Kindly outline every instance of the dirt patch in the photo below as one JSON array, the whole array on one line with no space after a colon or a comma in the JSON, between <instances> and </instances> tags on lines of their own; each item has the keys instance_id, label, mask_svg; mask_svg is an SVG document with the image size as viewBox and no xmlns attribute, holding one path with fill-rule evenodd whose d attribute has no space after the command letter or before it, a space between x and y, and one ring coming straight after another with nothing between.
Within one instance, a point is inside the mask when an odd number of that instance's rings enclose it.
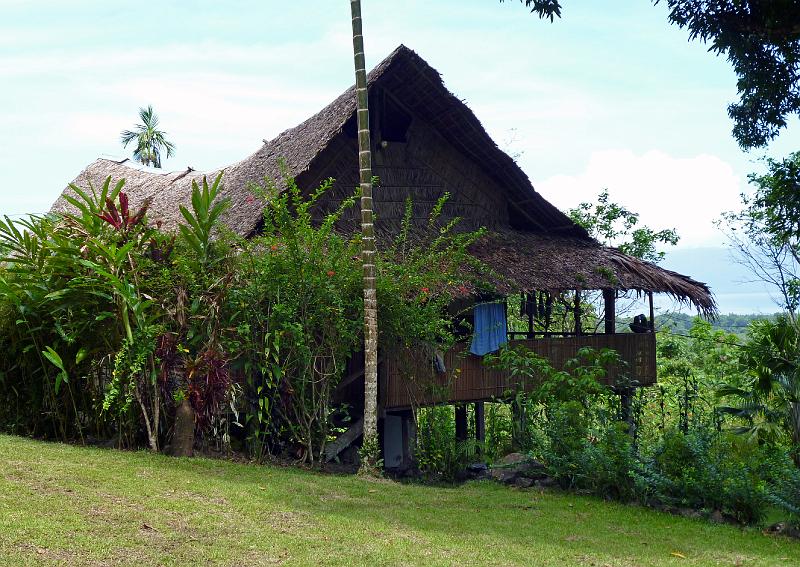
<instances>
[{"instance_id":1,"label":"dirt patch","mask_svg":"<svg viewBox=\"0 0 800 567\"><path fill-rule=\"evenodd\" d=\"M312 527L313 523L310 518L310 514L294 511L274 511L266 514L263 518L264 522L272 529L278 533L287 534L295 533L298 529L304 529Z\"/></svg>"},{"instance_id":2,"label":"dirt patch","mask_svg":"<svg viewBox=\"0 0 800 567\"><path fill-rule=\"evenodd\" d=\"M19 543L14 547L24 555L35 558L37 562L49 561L67 565L74 564L79 556L73 551L43 547L38 546L30 543Z\"/></svg>"}]
</instances>

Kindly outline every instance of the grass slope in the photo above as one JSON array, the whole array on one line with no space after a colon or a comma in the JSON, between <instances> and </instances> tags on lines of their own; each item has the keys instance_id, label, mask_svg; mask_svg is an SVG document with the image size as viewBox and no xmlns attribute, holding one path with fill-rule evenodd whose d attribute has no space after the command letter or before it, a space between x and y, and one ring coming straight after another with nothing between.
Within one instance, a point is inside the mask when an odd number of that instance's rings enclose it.
<instances>
[{"instance_id":1,"label":"grass slope","mask_svg":"<svg viewBox=\"0 0 800 567\"><path fill-rule=\"evenodd\" d=\"M670 516L649 510L563 494L516 490L489 483L474 483L456 488L435 488L348 477L327 476L294 469L253 466L204 459L180 460L156 455L74 447L0 436L0 565L66 564L71 565L176 565L191 564L248 565L450 565L473 564L500 565L652 566L659 565L800 565L800 543L747 530Z\"/></svg>"}]
</instances>

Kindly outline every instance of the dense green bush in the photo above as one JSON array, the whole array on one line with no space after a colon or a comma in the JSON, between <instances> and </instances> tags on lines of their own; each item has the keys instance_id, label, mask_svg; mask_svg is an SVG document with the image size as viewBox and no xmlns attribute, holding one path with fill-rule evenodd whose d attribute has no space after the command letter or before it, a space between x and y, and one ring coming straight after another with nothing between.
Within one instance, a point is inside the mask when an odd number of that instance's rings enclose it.
<instances>
[{"instance_id":1,"label":"dense green bush","mask_svg":"<svg viewBox=\"0 0 800 567\"><path fill-rule=\"evenodd\" d=\"M458 472L467 464L465 454L459 452L459 447L455 437L454 414L453 408L449 406L436 406L427 408L420 408L417 412L417 435L416 458L419 469L431 477L448 482L454 481Z\"/></svg>"},{"instance_id":2,"label":"dense green bush","mask_svg":"<svg viewBox=\"0 0 800 567\"><path fill-rule=\"evenodd\" d=\"M716 375L709 368L726 361L713 354L695 367L683 366L688 370L682 376L677 363L689 347L698 349L693 356L696 362L702 354L699 346L673 343L666 362L673 377L677 375L681 379L668 385L673 393L656 392L662 398L646 399L651 393L639 393L633 423L623 421L619 406L610 388L601 385L599 380L615 361L613 354L585 352L560 372L550 368L548 363L521 347L506 350L490 360L490 364L536 382L538 388L525 398L529 414L536 415L534 431L528 431L532 443L531 456L543 461L547 472L562 488L585 491L604 497L639 502L649 505L719 514L744 524L760 523L776 505L788 514L797 514L800 479L783 446L772 443L756 443L754 439L738 435L724 426L723 417L713 405L715 392L697 392L698 383L706 384ZM705 337L708 330L704 323L695 337ZM730 354L730 344L724 343L720 348L725 355ZM742 376L734 366L726 376ZM728 364L735 365L738 359L732 357Z\"/></svg>"},{"instance_id":3,"label":"dense green bush","mask_svg":"<svg viewBox=\"0 0 800 567\"><path fill-rule=\"evenodd\" d=\"M650 454L642 456L639 471L640 483L647 483L647 488L643 498L650 503L710 511L718 510L742 523L757 523L766 516L769 502L769 491L767 481L772 475L770 455L760 447L751 445L740 439L730 435L718 435L702 430L693 431L687 434L672 429L664 437L662 441L650 449Z\"/></svg>"},{"instance_id":4,"label":"dense green bush","mask_svg":"<svg viewBox=\"0 0 800 567\"><path fill-rule=\"evenodd\" d=\"M113 186L108 178L102 187L73 188L72 213L0 222L0 344L8 353L0 364L0 427L13 432L62 439L115 439L119 445L136 446L145 443L154 451L168 446L176 454L190 453L193 443L225 450L243 428L246 448L258 457L278 450L310 462L317 459L329 437L330 419L346 420L348 409L332 407L332 393L362 344L363 307L359 240L343 235L337 228L343 212L356 201L347 198L337 211L317 218L314 209L333 181L306 195L289 179L286 191L277 191L274 183L252 189L264 199L264 223L261 235L246 241L231 235L218 221L229 204L218 197L222 176L193 185L190 207L181 207L182 221L175 234L164 233L147 221L147 201L138 211L130 210L122 181ZM453 222L444 226L438 221L446 196L432 209L428 234L410 236L410 201L402 232L378 258L378 289L381 306L381 349L408 347L425 353L452 343L451 322L444 309L454 296L470 294L482 269L465 250L482 232L458 232ZM467 263L474 267L469 277L458 272Z\"/></svg>"},{"instance_id":5,"label":"dense green bush","mask_svg":"<svg viewBox=\"0 0 800 567\"><path fill-rule=\"evenodd\" d=\"M800 529L800 470L794 467L781 467L777 467L781 474L776 475L771 481L771 490L769 496L769 501L783 511L788 517L788 521L795 527Z\"/></svg>"},{"instance_id":6,"label":"dense green bush","mask_svg":"<svg viewBox=\"0 0 800 567\"><path fill-rule=\"evenodd\" d=\"M230 393L225 354L218 346L222 320L219 314L226 290L220 277L225 273L229 247L224 237L211 244L210 234L226 203L215 203L220 177L211 186L204 180L202 189L194 183L191 211L182 210L188 224L177 241L146 222L148 202L136 211L130 209L122 181L113 186L109 177L101 187L73 188L74 195L67 198L74 210L70 213L0 223L0 236L7 252L2 261L7 267L0 281L0 295L7 332L2 335L14 356L6 360L3 408L14 408L15 415L6 416L2 424L22 433L66 439L115 436L120 444L136 444L143 435L151 449L158 450L172 427L162 419L171 415L177 399L189 399L202 427L208 426Z\"/></svg>"},{"instance_id":7,"label":"dense green bush","mask_svg":"<svg viewBox=\"0 0 800 567\"><path fill-rule=\"evenodd\" d=\"M229 349L237 353L236 364L246 379L248 404L245 414L251 448L256 455L279 449L283 443L297 443L302 449L304 458L313 462L325 445L331 413L331 394L343 373L350 355L359 348L362 314L359 242L336 233L334 228L343 211L354 204L354 199L347 200L317 227L312 222L312 208L331 185L330 180L307 199L292 181L287 191L279 194L270 185L257 191L265 197L265 225L262 235L243 243L231 292L231 319L237 327Z\"/></svg>"}]
</instances>

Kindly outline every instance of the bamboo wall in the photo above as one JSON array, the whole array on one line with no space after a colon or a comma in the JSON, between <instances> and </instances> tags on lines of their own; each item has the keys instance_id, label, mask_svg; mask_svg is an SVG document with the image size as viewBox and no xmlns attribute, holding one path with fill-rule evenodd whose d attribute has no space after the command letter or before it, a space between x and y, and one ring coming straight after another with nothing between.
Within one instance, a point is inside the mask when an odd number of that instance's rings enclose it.
<instances>
[{"instance_id":1,"label":"bamboo wall","mask_svg":"<svg viewBox=\"0 0 800 567\"><path fill-rule=\"evenodd\" d=\"M455 217L462 217L461 228L473 230L483 226L490 228L509 227L507 195L504 189L479 166L477 161L460 152L425 121L413 118L407 133L407 141L381 143L381 133L374 125L373 172L380 180L374 191L374 203L377 231L394 235L399 232L407 197L413 200L413 225L424 227L436 202L447 192L450 196L443 210L442 219L446 221ZM356 141L342 131L315 160L310 170L297 179L301 187L314 188L322 181L331 177L336 180L333 189L321 199L316 214L320 217L336 208L343 199L351 195L358 184ZM357 222L357 207L345 214L344 222Z\"/></svg>"},{"instance_id":2,"label":"bamboo wall","mask_svg":"<svg viewBox=\"0 0 800 567\"><path fill-rule=\"evenodd\" d=\"M509 393L517 388L517 382L506 373L483 366L482 358L468 353L468 345L458 345L445 354L446 374L436 374L432 369L432 362L426 358L421 359L408 351L386 358L381 379L381 404L386 410L444 403L470 402L507 398ZM580 348L589 347L596 349L608 348L616 350L627 365L629 376L643 386L656 384L656 354L655 333L626 333L511 341L511 345L523 345L550 361L556 369L562 369L566 361L575 357ZM615 376L609 376L605 383L613 384Z\"/></svg>"}]
</instances>

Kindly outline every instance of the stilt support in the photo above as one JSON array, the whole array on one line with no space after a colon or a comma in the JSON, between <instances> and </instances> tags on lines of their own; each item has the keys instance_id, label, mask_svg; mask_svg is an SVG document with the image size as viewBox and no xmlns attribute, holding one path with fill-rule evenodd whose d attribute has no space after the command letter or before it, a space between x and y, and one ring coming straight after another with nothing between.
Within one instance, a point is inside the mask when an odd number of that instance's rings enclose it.
<instances>
[{"instance_id":1,"label":"stilt support","mask_svg":"<svg viewBox=\"0 0 800 567\"><path fill-rule=\"evenodd\" d=\"M474 415L475 425L474 429L475 433L475 439L480 443L484 443L486 438L485 408L484 401L475 402L474 409Z\"/></svg>"},{"instance_id":2,"label":"stilt support","mask_svg":"<svg viewBox=\"0 0 800 567\"><path fill-rule=\"evenodd\" d=\"M526 410L524 405L519 403L516 400L511 403L512 415L512 446L514 450L520 450L524 449L526 444L527 420Z\"/></svg>"},{"instance_id":3,"label":"stilt support","mask_svg":"<svg viewBox=\"0 0 800 567\"><path fill-rule=\"evenodd\" d=\"M459 404L455 406L455 432L456 440L460 442L467 440L468 434L467 405L463 404Z\"/></svg>"}]
</instances>

